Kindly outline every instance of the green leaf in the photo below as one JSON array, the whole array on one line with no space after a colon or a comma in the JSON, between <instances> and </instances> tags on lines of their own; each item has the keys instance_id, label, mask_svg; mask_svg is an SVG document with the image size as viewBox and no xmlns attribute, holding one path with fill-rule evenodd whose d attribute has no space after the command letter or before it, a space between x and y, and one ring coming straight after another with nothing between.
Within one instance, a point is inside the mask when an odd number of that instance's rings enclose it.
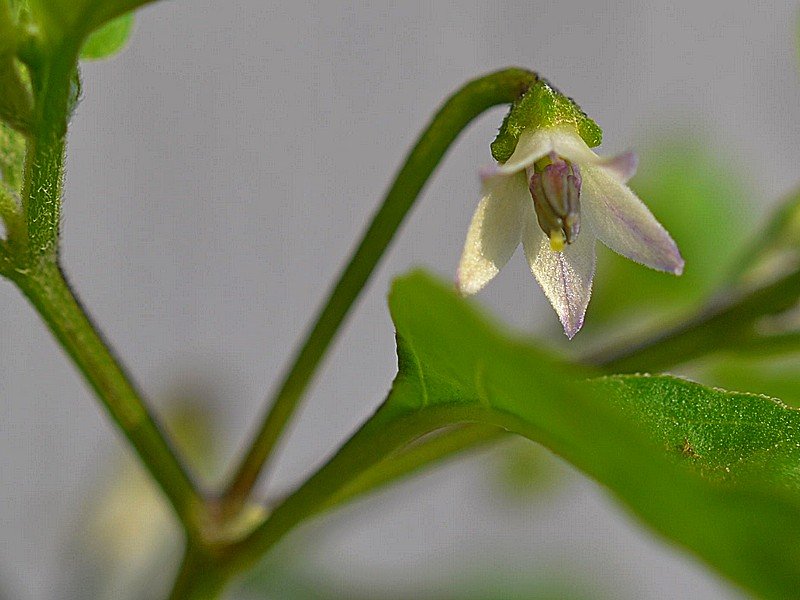
<instances>
[{"instance_id":1,"label":"green leaf","mask_svg":"<svg viewBox=\"0 0 800 600\"><path fill-rule=\"evenodd\" d=\"M133 13L127 13L110 21L92 33L86 41L81 51L80 58L84 60L95 60L109 57L121 51L127 42L133 29L134 19Z\"/></svg>"},{"instance_id":2,"label":"green leaf","mask_svg":"<svg viewBox=\"0 0 800 600\"><path fill-rule=\"evenodd\" d=\"M394 414L391 422L429 418L432 428L451 421L486 422L504 427L543 444L610 489L641 518L667 538L686 547L733 580L768 598L790 598L800 587L800 413L766 397L715 390L672 377L618 376L582 382L583 374L534 347L502 337L455 294L419 273L397 281L389 299L397 330L400 371L383 410Z\"/></svg>"},{"instance_id":3,"label":"green leaf","mask_svg":"<svg viewBox=\"0 0 800 600\"><path fill-rule=\"evenodd\" d=\"M26 81L26 76L16 56L20 36L17 27L15 14L18 9L10 6L5 0L0 0L0 118L19 130L25 131L29 125L32 109L32 100L30 91Z\"/></svg>"},{"instance_id":4,"label":"green leaf","mask_svg":"<svg viewBox=\"0 0 800 600\"><path fill-rule=\"evenodd\" d=\"M669 540L689 550L729 578L766 598L792 598L800 587L800 413L766 397L712 389L669 376L615 376L600 378L531 344L502 335L454 291L419 272L396 281L390 296L390 308L396 327L399 371L387 400L337 454L241 543L239 560L251 562L299 522L353 496L347 488L368 473L382 485L389 480L373 476L377 469L392 470L393 460L430 439L431 433L465 423L504 428L544 445L605 486L646 523Z\"/></svg>"},{"instance_id":5,"label":"green leaf","mask_svg":"<svg viewBox=\"0 0 800 600\"><path fill-rule=\"evenodd\" d=\"M43 28L51 42L58 43L68 39L73 45L81 46L83 41L93 32L108 23L138 8L156 0L30 0L31 8L37 23Z\"/></svg>"}]
</instances>

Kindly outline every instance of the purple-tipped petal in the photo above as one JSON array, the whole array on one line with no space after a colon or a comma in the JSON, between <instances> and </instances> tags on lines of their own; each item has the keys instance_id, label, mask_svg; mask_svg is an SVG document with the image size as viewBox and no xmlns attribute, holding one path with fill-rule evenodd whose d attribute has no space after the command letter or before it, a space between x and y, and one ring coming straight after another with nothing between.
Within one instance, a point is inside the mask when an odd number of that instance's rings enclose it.
<instances>
[{"instance_id":1,"label":"purple-tipped petal","mask_svg":"<svg viewBox=\"0 0 800 600\"><path fill-rule=\"evenodd\" d=\"M572 339L582 327L586 311L591 295L591 290L595 267L595 239L588 227L571 244L567 245L559 252L551 250L550 241L535 223L529 222L523 233L523 245L530 268L559 317L568 338Z\"/></svg>"},{"instance_id":2,"label":"purple-tipped petal","mask_svg":"<svg viewBox=\"0 0 800 600\"><path fill-rule=\"evenodd\" d=\"M479 175L482 185L486 185L490 180L500 174L499 165L495 164L482 167L479 170Z\"/></svg>"},{"instance_id":3,"label":"purple-tipped petal","mask_svg":"<svg viewBox=\"0 0 800 600\"><path fill-rule=\"evenodd\" d=\"M627 183L636 173L638 166L638 156L634 151L629 151L608 159L604 159L600 164L607 172L611 174L623 183Z\"/></svg>"},{"instance_id":4,"label":"purple-tipped petal","mask_svg":"<svg viewBox=\"0 0 800 600\"><path fill-rule=\"evenodd\" d=\"M473 216L457 272L456 287L462 295L469 295L476 293L488 283L508 261L520 242L527 205L530 201L524 174L520 173L512 176L497 176L487 180L484 194Z\"/></svg>"},{"instance_id":5,"label":"purple-tipped petal","mask_svg":"<svg viewBox=\"0 0 800 600\"><path fill-rule=\"evenodd\" d=\"M676 245L668 233L631 189L612 175L603 167L586 167L583 171L582 206L584 220L604 244L621 255L654 269L679 275L683 272L684 262Z\"/></svg>"}]
</instances>

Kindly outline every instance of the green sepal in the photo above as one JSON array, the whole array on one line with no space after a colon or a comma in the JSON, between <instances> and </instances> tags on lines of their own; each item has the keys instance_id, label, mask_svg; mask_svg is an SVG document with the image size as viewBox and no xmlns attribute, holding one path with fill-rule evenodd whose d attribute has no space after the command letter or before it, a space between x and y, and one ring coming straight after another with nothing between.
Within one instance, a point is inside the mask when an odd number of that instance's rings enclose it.
<instances>
[{"instance_id":1,"label":"green sepal","mask_svg":"<svg viewBox=\"0 0 800 600\"><path fill-rule=\"evenodd\" d=\"M491 145L492 156L499 162L503 163L509 159L514 151L520 136L526 129L532 128L553 127L571 124L575 126L579 134L589 147L595 147L602 142L602 129L582 111L575 101L561 93L544 79L538 79L511 107L502 124L497 136Z\"/></svg>"}]
</instances>

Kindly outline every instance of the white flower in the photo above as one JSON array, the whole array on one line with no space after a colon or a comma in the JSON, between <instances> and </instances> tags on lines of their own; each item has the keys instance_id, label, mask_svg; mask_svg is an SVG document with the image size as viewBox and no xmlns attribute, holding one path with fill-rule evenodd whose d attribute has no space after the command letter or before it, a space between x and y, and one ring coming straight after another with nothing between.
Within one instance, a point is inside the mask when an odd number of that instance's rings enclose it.
<instances>
[{"instance_id":1,"label":"white flower","mask_svg":"<svg viewBox=\"0 0 800 600\"><path fill-rule=\"evenodd\" d=\"M619 254L654 269L681 275L684 262L675 243L664 228L626 184L636 169L636 157L631 152L612 159L601 158L590 149L572 125L523 132L511 157L483 175L483 196L472 219L457 274L456 286L463 295L474 294L486 285L506 263L521 241L531 270L560 318L567 336L571 339L582 328L595 270L595 239L599 240Z\"/></svg>"}]
</instances>

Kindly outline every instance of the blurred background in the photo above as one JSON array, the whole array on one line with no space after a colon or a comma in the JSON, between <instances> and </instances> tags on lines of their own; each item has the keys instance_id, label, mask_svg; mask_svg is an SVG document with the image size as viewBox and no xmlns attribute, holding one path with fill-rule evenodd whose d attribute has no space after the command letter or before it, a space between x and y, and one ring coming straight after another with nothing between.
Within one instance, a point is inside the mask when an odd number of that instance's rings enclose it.
<instances>
[{"instance_id":1,"label":"blurred background","mask_svg":"<svg viewBox=\"0 0 800 600\"><path fill-rule=\"evenodd\" d=\"M636 148L643 159L634 186L678 241L688 265L682 281L602 256L586 329L569 346L585 352L599 340L666 319L698 302L736 261L767 213L796 184L800 119L795 38L797 2L730 0L723 9L697 1L649 2L291 2L172 0L142 9L129 47L111 62L84 64L84 97L71 124L63 230L63 263L82 299L209 485L219 481L254 427L264 400L410 145L439 103L467 79L510 64L534 68L574 99L605 129L604 154ZM594 483L530 443L518 441L464 457L313 522L288 537L230 598L744 598L743 594L675 548L652 536ZM155 598L163 595L179 556L179 532L98 404L16 289L4 282L0 286L0 457L0 596L14 599L89 598ZM384 299L393 276L419 265L452 280L478 193L477 168L490 162L489 146L505 110L496 108L465 132L432 180L339 338L281 451L269 494L281 494L303 479L383 400L396 369L393 332ZM511 327L566 348L558 321L518 255L477 300ZM708 382L800 400L793 365L773 365L760 381L748 375L753 365L714 361L682 370Z\"/></svg>"}]
</instances>

